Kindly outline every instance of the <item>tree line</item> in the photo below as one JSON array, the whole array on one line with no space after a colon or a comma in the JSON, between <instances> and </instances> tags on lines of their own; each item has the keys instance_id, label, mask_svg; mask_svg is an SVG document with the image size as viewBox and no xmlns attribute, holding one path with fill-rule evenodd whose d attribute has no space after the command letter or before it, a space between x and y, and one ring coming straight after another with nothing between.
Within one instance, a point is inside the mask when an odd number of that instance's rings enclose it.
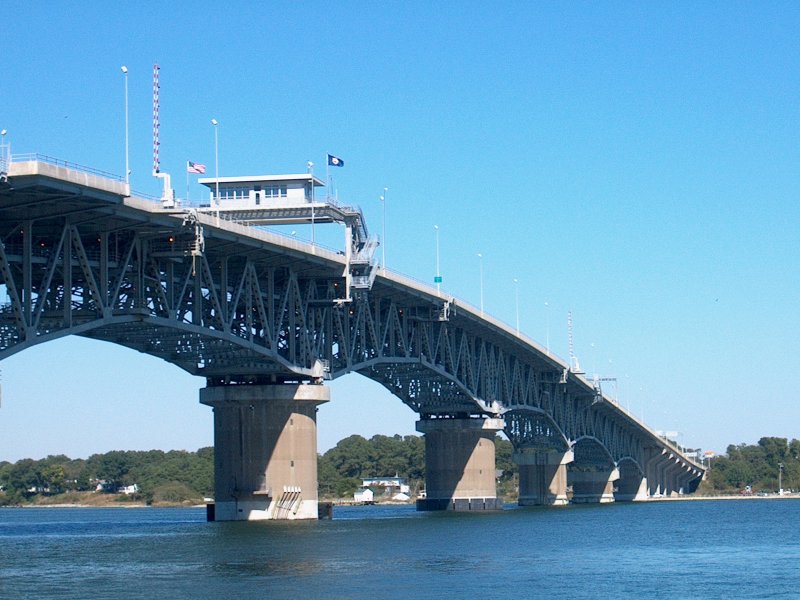
<instances>
[{"instance_id":1,"label":"tree line","mask_svg":"<svg viewBox=\"0 0 800 600\"><path fill-rule=\"evenodd\" d=\"M14 463L0 462L0 505L27 503L42 497L55 496L66 493L95 491L101 483L101 492L114 493L126 486L136 485L138 489L129 499L148 502L202 502L202 498L213 496L213 447L205 447L196 452L178 451L115 451L93 455L86 459L71 459L63 455L49 456L42 460L24 459ZM424 439L418 436L376 435L369 439L354 434L342 440L318 458L319 495L327 499L350 497L361 486L362 478L396 475L407 479L413 491L423 489L425 472ZM497 469L502 470L501 483L510 487L517 471L511 460L511 442L497 438Z\"/></svg>"},{"instance_id":2,"label":"tree line","mask_svg":"<svg viewBox=\"0 0 800 600\"><path fill-rule=\"evenodd\" d=\"M136 485L137 491L131 495L132 499L153 502L178 503L188 501L201 501L203 497L213 495L213 447L206 447L193 452L175 450L166 452L160 450L140 451L113 451L102 454L95 454L86 459L72 459L63 455L52 455L40 460L23 459L14 463L0 462L0 504L18 504L32 501L39 497L97 490L99 485L101 492L114 493L123 487Z\"/></svg>"},{"instance_id":3,"label":"tree line","mask_svg":"<svg viewBox=\"0 0 800 600\"><path fill-rule=\"evenodd\" d=\"M800 440L775 437L763 437L754 445L729 445L725 455L711 459L709 472L701 490L720 492L740 492L749 486L754 491L776 491L781 487L786 490L800 490Z\"/></svg>"},{"instance_id":4,"label":"tree line","mask_svg":"<svg viewBox=\"0 0 800 600\"><path fill-rule=\"evenodd\" d=\"M125 486L137 485L138 490L130 499L154 503L202 502L202 498L213 496L213 447L205 447L196 452L178 451L115 451L93 455L86 459L71 459L63 455L49 456L42 460L24 459L13 463L0 461L0 505L32 502L38 498L76 492L95 491L101 482L101 491L112 493ZM360 487L362 478L396 475L407 479L413 493L423 489L425 472L425 445L422 436L376 435L369 439L354 434L342 440L318 458L319 497L328 499L349 497ZM775 491L779 488L800 490L800 440L764 436L754 445L730 445L725 455L712 459L707 477L700 492L713 493L738 492L749 486L755 491ZM496 441L496 467L498 471L498 493L509 499L516 494L518 471L511 458L513 447L509 441L498 437Z\"/></svg>"},{"instance_id":5,"label":"tree line","mask_svg":"<svg viewBox=\"0 0 800 600\"><path fill-rule=\"evenodd\" d=\"M342 440L318 459L318 472L320 497L329 499L350 497L361 485L362 479L385 476L398 476L406 479L413 494L424 489L425 465L425 443L423 437L411 435L405 436L396 435L392 436L376 435L368 440L359 435L352 435ZM500 475L500 483L501 491L513 487L516 475L516 466L511 462L512 444L507 440L496 437L496 467Z\"/></svg>"}]
</instances>

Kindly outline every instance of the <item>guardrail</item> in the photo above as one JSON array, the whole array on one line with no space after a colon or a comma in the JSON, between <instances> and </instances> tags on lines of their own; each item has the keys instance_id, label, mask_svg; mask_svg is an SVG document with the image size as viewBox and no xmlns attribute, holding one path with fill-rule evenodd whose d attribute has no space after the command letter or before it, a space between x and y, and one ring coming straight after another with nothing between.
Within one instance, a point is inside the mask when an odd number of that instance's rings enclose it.
<instances>
[{"instance_id":1,"label":"guardrail","mask_svg":"<svg viewBox=\"0 0 800 600\"><path fill-rule=\"evenodd\" d=\"M11 162L30 162L37 161L89 174L100 176L117 181L124 182L124 177L116 174L85 166L74 163L53 157L37 153L29 153L25 154L15 154L11 156Z\"/></svg>"}]
</instances>

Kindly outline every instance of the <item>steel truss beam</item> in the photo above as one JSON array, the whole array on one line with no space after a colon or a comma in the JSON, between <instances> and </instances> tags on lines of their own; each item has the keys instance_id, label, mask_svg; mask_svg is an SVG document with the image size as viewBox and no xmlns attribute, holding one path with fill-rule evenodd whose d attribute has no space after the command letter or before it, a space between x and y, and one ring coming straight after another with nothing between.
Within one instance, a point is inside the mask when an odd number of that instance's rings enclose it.
<instances>
[{"instance_id":1,"label":"steel truss beam","mask_svg":"<svg viewBox=\"0 0 800 600\"><path fill-rule=\"evenodd\" d=\"M292 253L209 228L198 220L155 215L61 190L48 192L32 187L0 194L0 280L8 302L0 308L0 360L25 348L58 337L73 334L120 344L166 360L193 374L206 377L210 384L317 380L357 372L381 383L424 418L504 416L507 435L517 448L565 449L573 445L588 462L630 460L642 470L647 455L664 443L555 360L466 310L460 312L455 302L421 294L382 277L348 301L343 268L299 252ZM703 472L678 454L676 460L692 479Z\"/></svg>"}]
</instances>

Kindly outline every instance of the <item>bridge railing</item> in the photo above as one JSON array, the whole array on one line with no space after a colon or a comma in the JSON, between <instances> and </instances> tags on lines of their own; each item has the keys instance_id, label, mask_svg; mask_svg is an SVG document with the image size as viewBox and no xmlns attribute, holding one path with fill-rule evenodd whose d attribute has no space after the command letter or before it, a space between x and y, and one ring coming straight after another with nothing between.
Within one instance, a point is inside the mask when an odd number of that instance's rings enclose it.
<instances>
[{"instance_id":1,"label":"bridge railing","mask_svg":"<svg viewBox=\"0 0 800 600\"><path fill-rule=\"evenodd\" d=\"M313 244L308 241L265 227L251 224L230 218L226 219L220 213L219 220L219 225L241 234L271 242L278 240L281 245L314 254L319 251L328 254L328 258L336 257L344 261L344 253L341 249L330 247L317 243ZM204 212L198 214L198 218L204 225L216 225L217 218L215 214Z\"/></svg>"},{"instance_id":2,"label":"bridge railing","mask_svg":"<svg viewBox=\"0 0 800 600\"><path fill-rule=\"evenodd\" d=\"M522 342L551 358L561 368L569 368L569 363L554 354L547 348L543 348L538 342L521 332L517 332L516 327L500 319L495 317L466 301L450 294L436 289L428 283L395 270L380 268L379 275L390 275L392 280L405 285L416 288L444 301L455 302L459 310L465 309L478 317L520 340ZM656 431L639 418L629 409L623 406L617 398L612 398L599 390L602 400L611 403L620 412L642 429L659 438L665 445L678 452L682 450L679 444L671 440L657 436ZM585 377L582 373L572 373L589 388L598 389L595 381Z\"/></svg>"},{"instance_id":3,"label":"bridge railing","mask_svg":"<svg viewBox=\"0 0 800 600\"><path fill-rule=\"evenodd\" d=\"M568 363L548 349L543 347L532 338L521 332L517 332L516 328L503 320L494 316L474 305L445 291L436 289L430 284L419 279L391 269L380 267L379 275L390 274L392 279L398 282L416 288L444 301L456 303L459 309L465 309L474 315L488 322L533 347L540 352L547 355L562 366L566 367Z\"/></svg>"},{"instance_id":4,"label":"bridge railing","mask_svg":"<svg viewBox=\"0 0 800 600\"><path fill-rule=\"evenodd\" d=\"M3 140L0 144L0 177L3 177L7 176L9 165L11 159L10 152L10 145L6 143L3 136Z\"/></svg>"},{"instance_id":5,"label":"bridge railing","mask_svg":"<svg viewBox=\"0 0 800 600\"><path fill-rule=\"evenodd\" d=\"M71 162L46 155L37 153L28 153L24 154L15 154L11 156L11 162L41 162L68 169L102 177L116 181L123 182L125 177L105 171Z\"/></svg>"}]
</instances>

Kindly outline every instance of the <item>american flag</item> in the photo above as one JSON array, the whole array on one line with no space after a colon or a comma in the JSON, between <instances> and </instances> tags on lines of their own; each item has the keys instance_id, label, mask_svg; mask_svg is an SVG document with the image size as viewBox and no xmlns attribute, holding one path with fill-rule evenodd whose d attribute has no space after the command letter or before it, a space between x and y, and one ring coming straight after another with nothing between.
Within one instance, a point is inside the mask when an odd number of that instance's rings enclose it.
<instances>
[{"instance_id":1,"label":"american flag","mask_svg":"<svg viewBox=\"0 0 800 600\"><path fill-rule=\"evenodd\" d=\"M187 160L187 172L190 173L201 174L205 174L206 170L206 166L202 164L192 162Z\"/></svg>"}]
</instances>

